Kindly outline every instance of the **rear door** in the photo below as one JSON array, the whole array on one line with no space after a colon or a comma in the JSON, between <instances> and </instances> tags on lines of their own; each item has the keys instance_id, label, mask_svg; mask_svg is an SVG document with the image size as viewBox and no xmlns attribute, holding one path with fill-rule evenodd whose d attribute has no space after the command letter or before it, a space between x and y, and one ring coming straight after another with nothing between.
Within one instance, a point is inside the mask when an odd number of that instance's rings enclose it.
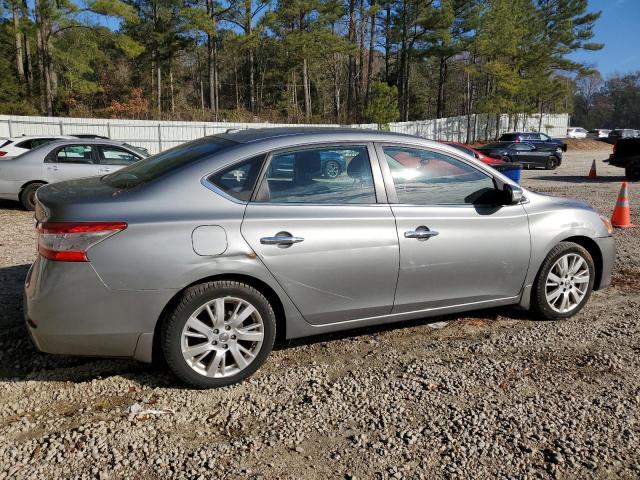
<instances>
[{"instance_id":1,"label":"rear door","mask_svg":"<svg viewBox=\"0 0 640 480\"><path fill-rule=\"evenodd\" d=\"M121 147L109 145L96 145L98 156L99 165L98 170L98 175L104 175L116 171L141 159L142 159L142 155L138 155L127 149Z\"/></svg>"},{"instance_id":2,"label":"rear door","mask_svg":"<svg viewBox=\"0 0 640 480\"><path fill-rule=\"evenodd\" d=\"M56 182L98 175L98 167L96 159L96 153L94 145L79 143L56 148L49 153L45 159L45 170L46 180L51 183Z\"/></svg>"},{"instance_id":3,"label":"rear door","mask_svg":"<svg viewBox=\"0 0 640 480\"><path fill-rule=\"evenodd\" d=\"M348 143L296 148L273 152L267 160L268 164L253 199L247 206L241 229L245 239L277 280L309 323L325 324L388 314L392 308L397 279L399 255L395 221L386 199L379 166L371 163L373 145ZM322 158L329 152L338 153L346 161L346 170L333 177L323 175Z\"/></svg>"},{"instance_id":4,"label":"rear door","mask_svg":"<svg viewBox=\"0 0 640 480\"><path fill-rule=\"evenodd\" d=\"M494 301L510 302L519 295L527 272L530 253L530 239L527 215L522 205L501 205L490 201L495 193L493 178L481 169L447 153L420 147L397 145L376 145L387 187L387 192L396 221L400 248L400 269L393 313L397 313L472 304ZM416 169L411 157L418 159L421 166Z\"/></svg>"}]
</instances>

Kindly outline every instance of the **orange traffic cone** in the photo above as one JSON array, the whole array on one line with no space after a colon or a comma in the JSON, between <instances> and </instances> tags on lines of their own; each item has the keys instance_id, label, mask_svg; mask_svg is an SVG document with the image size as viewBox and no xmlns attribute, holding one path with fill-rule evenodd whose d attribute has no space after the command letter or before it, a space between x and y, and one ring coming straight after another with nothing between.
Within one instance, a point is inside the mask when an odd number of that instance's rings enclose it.
<instances>
[{"instance_id":1,"label":"orange traffic cone","mask_svg":"<svg viewBox=\"0 0 640 480\"><path fill-rule=\"evenodd\" d=\"M592 165L588 175L588 178L593 179L597 179L596 164L595 158L592 163Z\"/></svg>"},{"instance_id":2,"label":"orange traffic cone","mask_svg":"<svg viewBox=\"0 0 640 480\"><path fill-rule=\"evenodd\" d=\"M630 216L630 209L628 191L628 184L625 180L622 184L620 192L611 218L611 222L614 227L625 228L633 227Z\"/></svg>"}]
</instances>

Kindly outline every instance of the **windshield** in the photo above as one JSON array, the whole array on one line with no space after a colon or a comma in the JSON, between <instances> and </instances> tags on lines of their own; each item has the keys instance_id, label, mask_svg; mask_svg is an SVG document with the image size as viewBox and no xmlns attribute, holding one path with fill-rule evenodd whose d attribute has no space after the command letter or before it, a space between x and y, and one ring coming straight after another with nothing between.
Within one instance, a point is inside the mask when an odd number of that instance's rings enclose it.
<instances>
[{"instance_id":1,"label":"windshield","mask_svg":"<svg viewBox=\"0 0 640 480\"><path fill-rule=\"evenodd\" d=\"M116 172L102 177L103 182L115 188L131 188L154 180L169 172L191 163L206 158L237 143L217 136L209 136L183 144L137 162Z\"/></svg>"}]
</instances>

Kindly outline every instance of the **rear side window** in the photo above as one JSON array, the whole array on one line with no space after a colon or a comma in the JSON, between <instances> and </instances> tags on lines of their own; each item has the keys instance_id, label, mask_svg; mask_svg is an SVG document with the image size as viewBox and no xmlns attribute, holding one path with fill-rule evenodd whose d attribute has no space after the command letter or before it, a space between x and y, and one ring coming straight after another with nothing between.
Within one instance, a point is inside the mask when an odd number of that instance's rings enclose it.
<instances>
[{"instance_id":1,"label":"rear side window","mask_svg":"<svg viewBox=\"0 0 640 480\"><path fill-rule=\"evenodd\" d=\"M176 169L209 157L238 143L233 141L215 136L209 136L183 144L147 158L106 176L102 177L103 182L115 188L132 188L141 184L153 181Z\"/></svg>"},{"instance_id":2,"label":"rear side window","mask_svg":"<svg viewBox=\"0 0 640 480\"><path fill-rule=\"evenodd\" d=\"M260 155L227 168L208 177L209 182L225 193L241 201L247 201L249 200L266 155Z\"/></svg>"},{"instance_id":3,"label":"rear side window","mask_svg":"<svg viewBox=\"0 0 640 480\"><path fill-rule=\"evenodd\" d=\"M500 138L501 141L511 141L516 140L516 134L503 134Z\"/></svg>"},{"instance_id":4,"label":"rear side window","mask_svg":"<svg viewBox=\"0 0 640 480\"><path fill-rule=\"evenodd\" d=\"M26 140L16 144L16 148L17 147L25 149L31 149L32 147L32 140Z\"/></svg>"},{"instance_id":5,"label":"rear side window","mask_svg":"<svg viewBox=\"0 0 640 480\"><path fill-rule=\"evenodd\" d=\"M377 202L369 157L365 146L346 146L340 147L312 148L273 154L265 176L262 180L257 192L256 201L270 203L331 204L335 205L346 204L372 204Z\"/></svg>"}]
</instances>

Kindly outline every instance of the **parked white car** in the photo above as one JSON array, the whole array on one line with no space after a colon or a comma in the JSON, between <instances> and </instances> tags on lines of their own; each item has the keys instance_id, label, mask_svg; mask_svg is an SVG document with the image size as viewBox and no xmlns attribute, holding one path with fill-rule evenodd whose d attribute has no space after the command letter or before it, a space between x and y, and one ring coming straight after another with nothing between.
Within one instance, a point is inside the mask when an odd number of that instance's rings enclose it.
<instances>
[{"instance_id":1,"label":"parked white car","mask_svg":"<svg viewBox=\"0 0 640 480\"><path fill-rule=\"evenodd\" d=\"M114 172L147 156L144 152L126 143L112 140L71 138L53 141L34 149L19 157L0 162L0 199L20 201L27 210L35 209L35 191L45 184L86 177L101 176Z\"/></svg>"},{"instance_id":2,"label":"parked white car","mask_svg":"<svg viewBox=\"0 0 640 480\"><path fill-rule=\"evenodd\" d=\"M572 127L567 130L567 137L570 138L586 138L588 133L587 130L581 127Z\"/></svg>"},{"instance_id":3,"label":"parked white car","mask_svg":"<svg viewBox=\"0 0 640 480\"><path fill-rule=\"evenodd\" d=\"M8 138L4 141L0 140L0 160L4 160L15 157L27 152L33 148L49 143L56 140L65 139L72 139L72 136L58 135L41 136L24 136Z\"/></svg>"},{"instance_id":4,"label":"parked white car","mask_svg":"<svg viewBox=\"0 0 640 480\"><path fill-rule=\"evenodd\" d=\"M589 131L587 135L588 138L601 139L607 139L609 134L612 131L609 129L592 129L594 130L589 130Z\"/></svg>"}]
</instances>

